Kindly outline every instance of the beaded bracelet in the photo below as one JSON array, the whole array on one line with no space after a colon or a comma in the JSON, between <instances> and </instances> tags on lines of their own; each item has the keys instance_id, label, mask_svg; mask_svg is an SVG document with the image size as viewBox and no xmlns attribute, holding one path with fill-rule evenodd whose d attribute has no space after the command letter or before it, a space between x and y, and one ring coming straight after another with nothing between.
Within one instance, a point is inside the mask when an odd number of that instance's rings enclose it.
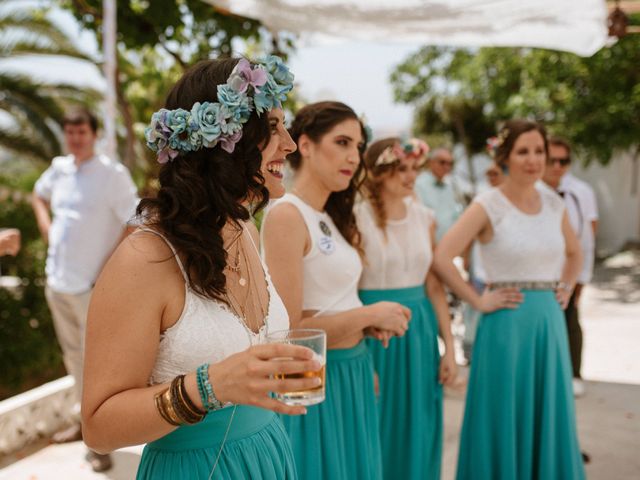
<instances>
[{"instance_id":1,"label":"beaded bracelet","mask_svg":"<svg viewBox=\"0 0 640 480\"><path fill-rule=\"evenodd\" d=\"M210 365L206 363L198 367L197 372L197 378L198 388L202 403L207 412L218 410L223 408L224 404L218 400L213 390L213 388L210 382L208 370Z\"/></svg>"}]
</instances>

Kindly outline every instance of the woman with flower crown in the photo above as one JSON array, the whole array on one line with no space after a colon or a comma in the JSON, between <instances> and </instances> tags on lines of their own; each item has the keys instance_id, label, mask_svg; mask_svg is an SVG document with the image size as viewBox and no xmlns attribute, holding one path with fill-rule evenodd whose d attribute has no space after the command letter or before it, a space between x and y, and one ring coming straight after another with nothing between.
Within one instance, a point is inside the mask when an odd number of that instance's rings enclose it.
<instances>
[{"instance_id":1,"label":"woman with flower crown","mask_svg":"<svg viewBox=\"0 0 640 480\"><path fill-rule=\"evenodd\" d=\"M292 449L278 414L305 414L305 408L286 405L272 398L270 393L317 387L318 379L273 379L275 372L302 372L321 368L310 349L290 345L261 344L268 332L289 328L286 311L259 257L257 232L250 220L251 213L260 210L271 196L278 197L284 193L279 172L286 156L297 148L285 128L281 103L292 86L293 76L276 56L259 63L233 59L203 61L186 72L168 95L164 109L154 114L145 139L161 161L158 197L143 199L138 209L139 228L116 249L95 286L88 319L82 412L84 440L95 451L106 452L128 445L146 443L137 475L138 479L297 479Z\"/></svg>"},{"instance_id":2,"label":"woman with flower crown","mask_svg":"<svg viewBox=\"0 0 640 480\"><path fill-rule=\"evenodd\" d=\"M408 328L410 310L395 302L381 302L363 307L356 292L361 272L360 237L353 212L354 200L363 169L361 156L366 140L365 128L351 108L339 102L320 102L301 108L293 121L290 132L299 149L287 157L295 173L292 192L276 202L263 221L263 232L265 257L275 284L287 308L292 327L322 328L327 332L326 398L323 403L309 408L307 416L283 418L292 442L299 475L306 480L335 479L378 479L383 478L372 362L363 339L369 334L387 342L391 335L402 336Z\"/></svg>"},{"instance_id":3,"label":"woman with flower crown","mask_svg":"<svg viewBox=\"0 0 640 480\"><path fill-rule=\"evenodd\" d=\"M386 350L376 341L368 341L379 380L380 437L383 455L383 470L385 479L439 479L442 450L442 385L454 382L457 368L455 363L449 313L444 290L431 269L435 239L434 213L415 198L414 189L415 180L428 152L428 146L417 138L404 142L394 137L373 142L364 155L367 171L364 200L358 203L355 210L365 256L364 269L359 283L361 300L366 305L381 301L396 301L411 309L412 321L405 337L392 340ZM438 329L445 343L445 355L440 359L438 344Z\"/></svg>"},{"instance_id":4,"label":"woman with flower crown","mask_svg":"<svg viewBox=\"0 0 640 480\"><path fill-rule=\"evenodd\" d=\"M501 185L479 195L437 246L434 264L442 279L462 298L484 314L479 323L474 346L460 443L457 479L583 479L584 470L577 438L570 358L563 314L581 266L581 254L561 197L535 185L543 174L548 153L546 133L541 125L524 120L507 121L494 142L496 163L509 171ZM467 249L474 239L479 240L479 250L489 286L481 295L459 276L452 259Z\"/></svg>"}]
</instances>

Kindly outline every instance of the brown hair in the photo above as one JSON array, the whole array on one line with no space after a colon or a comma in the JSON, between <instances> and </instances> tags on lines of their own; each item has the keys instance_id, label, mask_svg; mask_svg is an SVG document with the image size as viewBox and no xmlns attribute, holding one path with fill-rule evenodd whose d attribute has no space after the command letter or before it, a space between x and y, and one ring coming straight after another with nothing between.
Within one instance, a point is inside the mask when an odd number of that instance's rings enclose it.
<instances>
[{"instance_id":1,"label":"brown hair","mask_svg":"<svg viewBox=\"0 0 640 480\"><path fill-rule=\"evenodd\" d=\"M229 222L238 223L250 219L250 213L241 202L250 198L257 212L268 203L269 194L260 171L262 159L261 148L271 139L267 113L259 117L254 110L242 129L242 137L231 154L218 146L180 154L177 158L162 165L159 174L160 188L156 198L144 198L139 204L137 212L147 224L161 231L184 257L190 287L199 294L225 302L226 280L223 270L227 262L227 253L223 245L222 228ZM200 62L187 71L169 93L164 107L171 110L179 108L190 110L195 102L217 101L217 86L226 82L239 59L223 59Z\"/></svg>"},{"instance_id":2,"label":"brown hair","mask_svg":"<svg viewBox=\"0 0 640 480\"><path fill-rule=\"evenodd\" d=\"M72 125L76 126L86 124L90 127L93 133L97 133L98 127L98 121L95 115L87 109L83 107L73 107L64 113L61 124L63 128L67 125Z\"/></svg>"},{"instance_id":3,"label":"brown hair","mask_svg":"<svg viewBox=\"0 0 640 480\"><path fill-rule=\"evenodd\" d=\"M571 147L568 141L565 139L561 137L555 136L550 136L548 139L548 144L551 145L564 147L567 151L568 157L571 158Z\"/></svg>"},{"instance_id":4,"label":"brown hair","mask_svg":"<svg viewBox=\"0 0 640 480\"><path fill-rule=\"evenodd\" d=\"M331 101L324 101L305 106L298 112L289 130L291 137L297 144L301 135L305 134L315 143L320 142L323 136L339 123L349 119L357 120L361 127L362 138L365 145L360 152L360 162L349 184L348 188L342 191L331 193L325 205L325 209L344 238L353 246L360 251L360 236L353 211L356 195L363 180L363 173L365 169L362 154L366 145L366 132L364 127L355 112L349 107L341 102ZM298 170L301 166L302 160L301 153L297 150L288 155L287 159L294 170Z\"/></svg>"},{"instance_id":5,"label":"brown hair","mask_svg":"<svg viewBox=\"0 0 640 480\"><path fill-rule=\"evenodd\" d=\"M387 216L384 203L381 197L381 189L383 181L382 176L389 173L393 176L400 162L395 162L388 164L374 165L386 148L391 147L400 142L400 139L392 137L379 140L371 144L364 155L364 161L367 168L367 172L364 184L364 196L371 204L375 217L376 224L384 233L386 238L386 230Z\"/></svg>"},{"instance_id":6,"label":"brown hair","mask_svg":"<svg viewBox=\"0 0 640 480\"><path fill-rule=\"evenodd\" d=\"M498 136L502 141L495 151L495 162L503 169L508 166L508 159L518 137L524 133L531 131L536 131L540 133L544 140L545 152L548 157L548 142L545 128L540 124L532 121L521 119L513 119L507 121L498 132Z\"/></svg>"}]
</instances>

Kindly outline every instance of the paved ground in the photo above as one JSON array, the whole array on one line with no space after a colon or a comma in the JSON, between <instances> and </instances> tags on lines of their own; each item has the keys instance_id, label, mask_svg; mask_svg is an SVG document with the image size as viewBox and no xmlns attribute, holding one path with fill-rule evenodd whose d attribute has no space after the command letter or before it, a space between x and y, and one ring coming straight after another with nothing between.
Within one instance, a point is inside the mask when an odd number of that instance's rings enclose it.
<instances>
[{"instance_id":1,"label":"paved ground","mask_svg":"<svg viewBox=\"0 0 640 480\"><path fill-rule=\"evenodd\" d=\"M611 258L598 268L595 282L585 290L582 306L585 337L583 375L587 380L587 395L577 401L578 427L582 448L591 455L593 461L586 467L588 479L597 480L640 479L640 253L627 252ZM68 445L37 445L13 457L16 461L0 470L0 480L28 480L51 479L80 480L103 479L122 480L134 477L141 450L138 446L114 453L115 468L105 474L94 474L83 460L85 449L79 441ZM445 438L442 480L454 479L458 437L464 402L464 382L467 372L463 369L459 387L448 391L445 400ZM5 465L13 459L4 459L0 463Z\"/></svg>"}]
</instances>

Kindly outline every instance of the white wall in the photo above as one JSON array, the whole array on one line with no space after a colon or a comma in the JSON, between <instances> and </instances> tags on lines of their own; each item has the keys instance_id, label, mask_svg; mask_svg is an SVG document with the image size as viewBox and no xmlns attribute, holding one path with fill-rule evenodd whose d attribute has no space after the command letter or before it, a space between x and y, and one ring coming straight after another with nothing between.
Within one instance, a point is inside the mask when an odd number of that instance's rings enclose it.
<instances>
[{"instance_id":1,"label":"white wall","mask_svg":"<svg viewBox=\"0 0 640 480\"><path fill-rule=\"evenodd\" d=\"M635 170L632 159L630 154L620 154L613 158L607 166L603 166L594 162L584 169L577 160L572 167L572 171L575 175L591 184L595 191L597 198L600 217L597 239L597 250L600 255L606 255L616 252L629 241L640 241L640 159L638 159L639 164ZM636 192L632 192L634 175Z\"/></svg>"}]
</instances>

